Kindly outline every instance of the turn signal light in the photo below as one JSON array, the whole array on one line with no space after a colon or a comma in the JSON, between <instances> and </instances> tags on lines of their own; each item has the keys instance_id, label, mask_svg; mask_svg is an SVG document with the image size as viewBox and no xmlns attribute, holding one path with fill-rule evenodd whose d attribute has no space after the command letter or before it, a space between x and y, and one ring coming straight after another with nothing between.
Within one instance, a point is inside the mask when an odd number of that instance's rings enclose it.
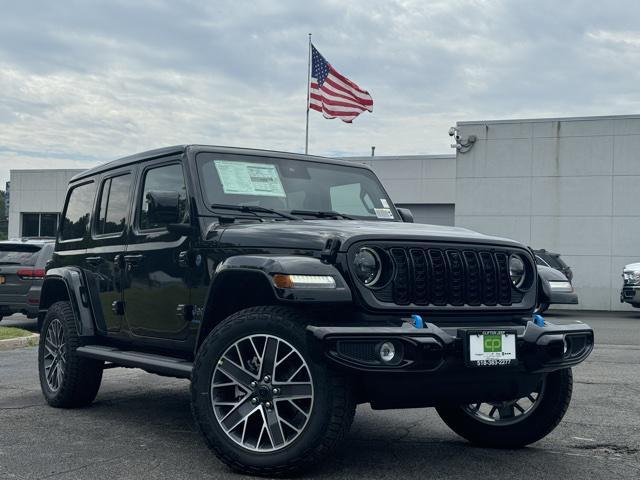
<instances>
[{"instance_id":1,"label":"turn signal light","mask_svg":"<svg viewBox=\"0 0 640 480\"><path fill-rule=\"evenodd\" d=\"M294 288L331 289L336 287L335 279L331 276L325 275L311 275L289 274L275 274L273 277L273 282L277 288L288 289Z\"/></svg>"}]
</instances>

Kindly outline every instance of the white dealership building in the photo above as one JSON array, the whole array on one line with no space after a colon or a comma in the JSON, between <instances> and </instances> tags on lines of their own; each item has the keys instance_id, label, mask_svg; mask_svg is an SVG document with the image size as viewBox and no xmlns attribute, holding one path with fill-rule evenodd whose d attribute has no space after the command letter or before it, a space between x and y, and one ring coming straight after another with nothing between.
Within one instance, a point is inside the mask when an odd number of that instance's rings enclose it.
<instances>
[{"instance_id":1,"label":"white dealership building","mask_svg":"<svg viewBox=\"0 0 640 480\"><path fill-rule=\"evenodd\" d=\"M412 209L416 221L465 227L482 232L514 238L534 248L559 252L574 271L574 283L580 299L579 309L624 310L632 308L619 302L622 266L633 261L640 261L640 203L638 199L640 180L640 116L570 118L460 122L456 126L461 148L455 154L403 156L350 157L349 160L367 163L375 170L385 185L395 203ZM77 170L12 170L11 175L11 193L9 213L9 237L17 237L35 233L36 223L39 233L47 233L51 216L61 209L67 181Z\"/></svg>"}]
</instances>

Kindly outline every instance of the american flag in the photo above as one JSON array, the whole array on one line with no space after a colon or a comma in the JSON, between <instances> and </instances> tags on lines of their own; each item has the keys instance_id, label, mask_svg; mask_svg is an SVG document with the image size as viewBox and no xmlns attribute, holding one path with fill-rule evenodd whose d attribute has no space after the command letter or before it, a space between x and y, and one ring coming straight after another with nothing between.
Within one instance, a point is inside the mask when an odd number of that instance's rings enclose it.
<instances>
[{"instance_id":1,"label":"american flag","mask_svg":"<svg viewBox=\"0 0 640 480\"><path fill-rule=\"evenodd\" d=\"M366 110L372 112L373 101L369 93L335 70L318 51L312 44L312 68L310 84L310 93L309 108L322 112L324 117L329 119L338 118L347 123L351 123L359 114Z\"/></svg>"}]
</instances>

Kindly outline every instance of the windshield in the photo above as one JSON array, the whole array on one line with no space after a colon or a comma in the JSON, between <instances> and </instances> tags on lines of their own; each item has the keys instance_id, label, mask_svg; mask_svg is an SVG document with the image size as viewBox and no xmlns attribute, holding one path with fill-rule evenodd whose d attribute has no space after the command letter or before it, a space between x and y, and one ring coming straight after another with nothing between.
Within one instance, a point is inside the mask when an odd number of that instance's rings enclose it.
<instances>
[{"instance_id":1,"label":"windshield","mask_svg":"<svg viewBox=\"0 0 640 480\"><path fill-rule=\"evenodd\" d=\"M370 171L364 168L309 161L208 153L200 153L197 157L200 181L205 200L209 206L217 204L257 206L290 213L303 217L307 215L327 218L331 212L345 215L351 218L394 221L399 219L395 209L376 176Z\"/></svg>"}]
</instances>

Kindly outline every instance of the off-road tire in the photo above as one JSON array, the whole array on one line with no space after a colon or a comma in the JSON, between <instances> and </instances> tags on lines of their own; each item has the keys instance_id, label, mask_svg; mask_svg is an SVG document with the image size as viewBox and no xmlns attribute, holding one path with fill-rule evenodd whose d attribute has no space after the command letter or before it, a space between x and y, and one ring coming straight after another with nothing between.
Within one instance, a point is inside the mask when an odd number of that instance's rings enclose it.
<instances>
[{"instance_id":1,"label":"off-road tire","mask_svg":"<svg viewBox=\"0 0 640 480\"><path fill-rule=\"evenodd\" d=\"M43 321L39 345L38 360L40 382L43 395L50 406L61 408L70 408L87 406L92 403L96 396L100 387L103 371L103 361L94 360L81 357L75 352L81 342L77 331L76 320L70 303L66 301L53 303L48 310ZM64 333L65 343L64 347L65 357L62 380L58 389L54 391L50 388L45 377L45 367L44 358L49 326L56 318L60 321Z\"/></svg>"},{"instance_id":2,"label":"off-road tire","mask_svg":"<svg viewBox=\"0 0 640 480\"><path fill-rule=\"evenodd\" d=\"M465 412L461 406L437 406L437 411L441 418L454 432L478 446L494 448L519 448L535 442L543 438L556 428L567 411L571 399L573 383L572 371L568 368L549 373L547 376L544 389L544 394L537 408L528 416L517 423L506 425L492 425L484 423Z\"/></svg>"},{"instance_id":3,"label":"off-road tire","mask_svg":"<svg viewBox=\"0 0 640 480\"><path fill-rule=\"evenodd\" d=\"M296 309L277 306L260 306L242 310L230 316L214 328L200 347L194 365L191 384L192 410L196 424L203 435L208 445L223 462L236 471L248 474L267 476L291 476L307 469L329 455L345 437L352 423L355 412L355 401L346 379L330 370L315 353L305 330L305 318ZM228 347L241 338L259 333L279 337L295 347L307 363L313 379L314 403L308 422L299 437L283 448L270 453L250 451L233 442L220 427L212 407L210 388L215 366Z\"/></svg>"}]
</instances>

